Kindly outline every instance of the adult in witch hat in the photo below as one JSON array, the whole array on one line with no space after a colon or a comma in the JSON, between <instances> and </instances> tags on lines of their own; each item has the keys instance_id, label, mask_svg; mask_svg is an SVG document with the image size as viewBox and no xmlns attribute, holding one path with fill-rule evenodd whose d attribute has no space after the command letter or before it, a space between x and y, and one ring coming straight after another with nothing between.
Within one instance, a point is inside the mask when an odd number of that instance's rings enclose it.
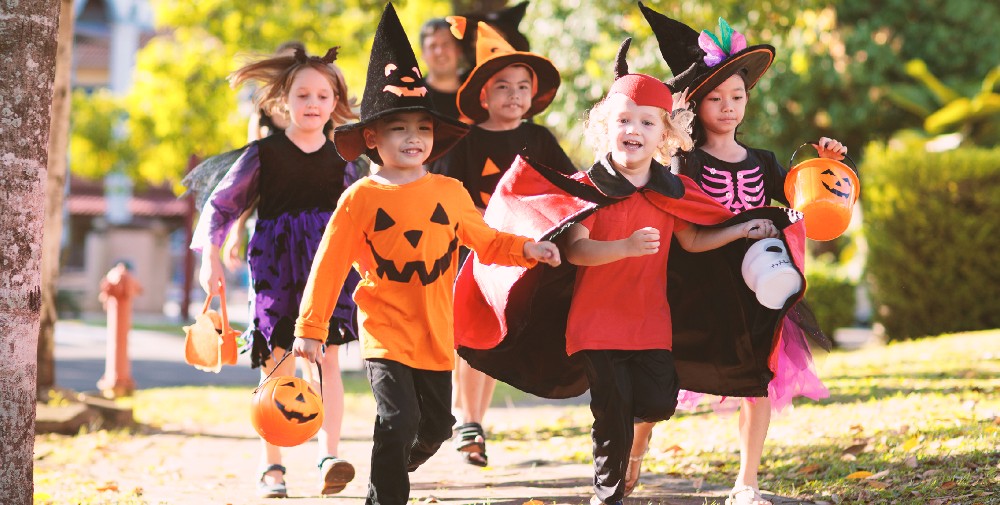
<instances>
[{"instance_id":1,"label":"adult in witch hat","mask_svg":"<svg viewBox=\"0 0 1000 505\"><path fill-rule=\"evenodd\" d=\"M559 265L559 253L554 244L494 230L486 225L459 181L426 171L424 164L442 155L468 131L468 126L435 111L404 31L391 4L387 4L376 31L358 123L336 128L334 141L341 156L351 161L364 153L380 167L345 191L326 227L306 284L295 329L294 354L314 362L322 357L321 340L341 286L353 263L363 277L355 293L361 324L362 353L376 404L377 415L373 435L372 464L366 504L405 505L410 491L408 474L427 461L450 436L455 419L451 413L451 374L454 364L453 290L459 245L468 245L490 263L531 267L539 261Z\"/></svg>"},{"instance_id":2,"label":"adult in witch hat","mask_svg":"<svg viewBox=\"0 0 1000 505\"><path fill-rule=\"evenodd\" d=\"M686 96L696 113L693 127L694 149L682 153L677 159L680 173L689 176L710 196L736 214L767 205L772 199L788 205L784 190L785 170L772 152L747 146L736 140L737 128L743 119L751 90L770 66L776 50L768 44L749 45L745 37L720 18L719 33L699 32L640 3L639 7L658 40L660 51L674 76L665 82L675 91ZM771 356L771 370L775 373L764 396L742 398L739 423L741 462L734 486L727 500L731 505L770 505L770 501L760 496L758 470L772 410L780 410L798 396L820 399L829 395L812 366L811 351L804 335L810 335L814 342L828 349L829 342L819 329L803 301L790 308ZM647 448L653 425L637 424L629 480L638 481L642 456ZM822 138L815 144L820 156L841 159L847 149L834 139ZM705 392L693 389L681 393L680 409L695 409ZM804 256L804 241L794 253Z\"/></svg>"}]
</instances>

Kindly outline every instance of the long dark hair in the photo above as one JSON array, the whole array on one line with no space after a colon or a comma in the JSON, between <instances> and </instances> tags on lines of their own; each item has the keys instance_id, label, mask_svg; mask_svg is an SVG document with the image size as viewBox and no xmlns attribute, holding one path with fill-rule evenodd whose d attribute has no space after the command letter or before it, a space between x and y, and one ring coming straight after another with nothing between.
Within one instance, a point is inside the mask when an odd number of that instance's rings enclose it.
<instances>
[{"instance_id":1,"label":"long dark hair","mask_svg":"<svg viewBox=\"0 0 1000 505\"><path fill-rule=\"evenodd\" d=\"M692 125L692 133L691 137L694 142L694 148L701 147L706 142L707 138L700 116L697 112L699 104L696 102L692 101L691 108L696 113ZM742 69L734 74L740 76L744 83L745 89L748 85L747 80L747 74L745 69ZM737 125L735 135L740 136L739 125ZM747 100L749 100L749 89L746 93Z\"/></svg>"}]
</instances>

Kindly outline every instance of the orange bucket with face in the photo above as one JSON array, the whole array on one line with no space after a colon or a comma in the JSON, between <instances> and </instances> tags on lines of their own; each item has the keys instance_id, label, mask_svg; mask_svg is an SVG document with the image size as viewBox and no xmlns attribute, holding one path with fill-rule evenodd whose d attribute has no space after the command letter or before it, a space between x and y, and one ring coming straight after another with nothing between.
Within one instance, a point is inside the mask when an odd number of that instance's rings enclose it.
<instances>
[{"instance_id":1,"label":"orange bucket with face","mask_svg":"<svg viewBox=\"0 0 1000 505\"><path fill-rule=\"evenodd\" d=\"M860 190L860 183L856 170L839 161L826 158L815 158L794 165L785 178L784 191L790 205L794 209L803 213L805 224L805 234L810 239L818 241L828 241L838 237L848 228ZM804 144L793 153L790 165L799 149L809 144ZM853 165L853 160L847 157Z\"/></svg>"}]
</instances>

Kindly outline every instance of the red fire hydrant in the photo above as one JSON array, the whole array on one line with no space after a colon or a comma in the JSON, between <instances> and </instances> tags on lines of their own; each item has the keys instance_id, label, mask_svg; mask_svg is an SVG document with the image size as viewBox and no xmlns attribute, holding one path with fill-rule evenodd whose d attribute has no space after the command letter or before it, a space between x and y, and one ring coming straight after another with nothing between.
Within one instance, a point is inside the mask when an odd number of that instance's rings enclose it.
<instances>
[{"instance_id":1,"label":"red fire hydrant","mask_svg":"<svg viewBox=\"0 0 1000 505\"><path fill-rule=\"evenodd\" d=\"M129 267L123 262L118 262L101 281L100 299L107 313L107 342L106 365L104 375L97 381L97 387L106 398L129 396L134 392L135 384L131 374L130 361L128 355L128 334L131 327L132 299L142 292L142 287L129 271Z\"/></svg>"}]
</instances>

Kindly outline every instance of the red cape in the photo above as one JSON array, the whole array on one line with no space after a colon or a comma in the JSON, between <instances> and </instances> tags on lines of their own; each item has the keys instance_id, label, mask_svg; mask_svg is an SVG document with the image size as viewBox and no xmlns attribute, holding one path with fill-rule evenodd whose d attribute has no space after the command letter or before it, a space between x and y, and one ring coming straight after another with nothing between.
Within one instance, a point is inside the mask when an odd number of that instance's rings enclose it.
<instances>
[{"instance_id":1,"label":"red cape","mask_svg":"<svg viewBox=\"0 0 1000 505\"><path fill-rule=\"evenodd\" d=\"M579 357L566 355L565 329L576 273L576 267L566 262L555 268L541 264L531 269L482 264L474 254L462 267L455 286L455 335L457 352L475 368L527 392L547 398L566 398L580 395L589 388ZM788 300L782 310L771 310L759 304L741 275L742 258L752 241L738 241L705 253L689 253L672 241L668 271L668 294L673 322L674 355L683 389L729 396L765 396L772 374L769 361L780 334L780 320L806 289L803 275L802 291ZM501 179L485 213L486 222L496 229L541 240L555 240L570 224L578 222L599 208L623 199L638 190L605 163L598 163L587 172L567 176L519 157ZM782 237L800 274L803 270L805 235L800 215L785 208L763 207L735 215L706 195L690 178L674 175L655 161L651 181L642 190L657 207L686 221L703 226L727 226L753 219L768 218L783 230ZM608 303L628 303L613 299Z\"/></svg>"}]
</instances>

